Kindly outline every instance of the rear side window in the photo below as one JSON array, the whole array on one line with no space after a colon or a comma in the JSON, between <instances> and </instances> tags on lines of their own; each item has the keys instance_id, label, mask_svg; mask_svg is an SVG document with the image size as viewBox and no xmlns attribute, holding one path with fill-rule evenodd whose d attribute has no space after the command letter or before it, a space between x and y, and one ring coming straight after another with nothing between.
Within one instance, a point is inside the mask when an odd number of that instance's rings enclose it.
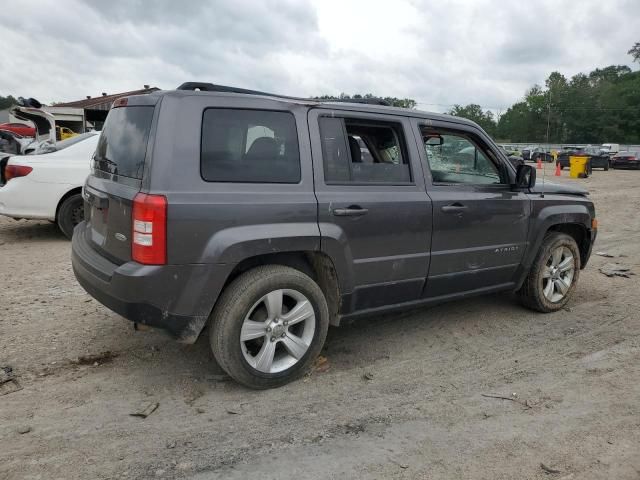
<instances>
[{"instance_id":1,"label":"rear side window","mask_svg":"<svg viewBox=\"0 0 640 480\"><path fill-rule=\"evenodd\" d=\"M93 165L95 169L122 176L141 179L154 109L154 106L131 106L114 108L110 111L105 122L95 153Z\"/></svg>"},{"instance_id":2,"label":"rear side window","mask_svg":"<svg viewBox=\"0 0 640 480\"><path fill-rule=\"evenodd\" d=\"M212 182L265 183L298 183L300 179L300 160L296 126L294 116L287 112L252 110L222 109L206 109L203 116L201 148L201 175L204 180Z\"/></svg>"},{"instance_id":3,"label":"rear side window","mask_svg":"<svg viewBox=\"0 0 640 480\"><path fill-rule=\"evenodd\" d=\"M406 184L412 181L404 140L404 135L401 125L396 123L332 117L319 117L319 124L322 144L325 179L326 183L385 184Z\"/></svg>"}]
</instances>

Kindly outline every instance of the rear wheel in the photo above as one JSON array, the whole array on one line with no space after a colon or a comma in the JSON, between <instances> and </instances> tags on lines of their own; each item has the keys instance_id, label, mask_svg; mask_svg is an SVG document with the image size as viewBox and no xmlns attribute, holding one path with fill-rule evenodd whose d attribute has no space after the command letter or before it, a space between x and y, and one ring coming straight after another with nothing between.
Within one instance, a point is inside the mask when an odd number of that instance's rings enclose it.
<instances>
[{"instance_id":1,"label":"rear wheel","mask_svg":"<svg viewBox=\"0 0 640 480\"><path fill-rule=\"evenodd\" d=\"M527 307L544 313L553 312L561 309L568 301L575 288L579 276L580 264L580 256L576 242L571 236L558 232L548 232L542 244L540 250L522 287L518 292L521 302Z\"/></svg>"},{"instance_id":2,"label":"rear wheel","mask_svg":"<svg viewBox=\"0 0 640 480\"><path fill-rule=\"evenodd\" d=\"M607 171L608 171L610 167L610 163L607 161L604 166L604 170Z\"/></svg>"},{"instance_id":3,"label":"rear wheel","mask_svg":"<svg viewBox=\"0 0 640 480\"><path fill-rule=\"evenodd\" d=\"M65 199L59 208L57 216L57 225L65 236L69 239L71 239L73 234L73 230L77 224L81 222L84 218L84 209L82 196L79 194L74 194Z\"/></svg>"},{"instance_id":4,"label":"rear wheel","mask_svg":"<svg viewBox=\"0 0 640 480\"><path fill-rule=\"evenodd\" d=\"M293 268L277 265L269 265L255 268L242 274L224 290L213 311L210 333L210 342L213 353L220 366L235 380L250 388L263 389L281 386L301 376L306 372L320 352L325 340L329 322L327 302L319 286L307 275Z\"/></svg>"}]
</instances>

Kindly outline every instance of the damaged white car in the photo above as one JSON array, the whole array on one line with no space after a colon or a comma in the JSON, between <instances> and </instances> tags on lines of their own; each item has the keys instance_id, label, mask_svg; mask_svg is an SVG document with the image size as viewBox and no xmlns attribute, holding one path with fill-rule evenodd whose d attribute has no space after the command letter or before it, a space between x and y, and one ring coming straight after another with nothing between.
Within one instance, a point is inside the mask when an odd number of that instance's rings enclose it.
<instances>
[{"instance_id":1,"label":"damaged white car","mask_svg":"<svg viewBox=\"0 0 640 480\"><path fill-rule=\"evenodd\" d=\"M37 132L36 141L27 147L26 155L9 156L0 161L0 214L17 219L45 219L55 222L66 237L71 238L75 225L83 219L83 201L81 193L83 184L90 170L90 162L99 138L99 132L85 133L66 140L55 142L55 122L49 113L30 107L16 107L12 113L19 118L32 121L36 127Z\"/></svg>"}]
</instances>

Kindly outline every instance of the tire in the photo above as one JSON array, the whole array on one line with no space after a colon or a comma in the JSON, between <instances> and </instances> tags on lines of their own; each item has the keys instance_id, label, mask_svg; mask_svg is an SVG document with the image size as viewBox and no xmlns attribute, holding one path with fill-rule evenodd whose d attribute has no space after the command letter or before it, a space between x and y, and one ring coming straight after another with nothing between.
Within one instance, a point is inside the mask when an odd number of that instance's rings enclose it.
<instances>
[{"instance_id":1,"label":"tire","mask_svg":"<svg viewBox=\"0 0 640 480\"><path fill-rule=\"evenodd\" d=\"M56 221L59 228L68 239L72 238L74 228L78 223L84 219L84 208L82 196L79 194L74 194L65 199L59 207Z\"/></svg>"},{"instance_id":2,"label":"tire","mask_svg":"<svg viewBox=\"0 0 640 480\"><path fill-rule=\"evenodd\" d=\"M604 171L608 171L610 167L610 166L609 162L606 162L604 166Z\"/></svg>"},{"instance_id":3,"label":"tire","mask_svg":"<svg viewBox=\"0 0 640 480\"><path fill-rule=\"evenodd\" d=\"M221 367L237 382L252 389L266 389L282 386L302 376L310 367L322 349L329 325L329 315L326 299L318 284L307 275L293 268L279 265L267 265L254 268L240 275L222 293L212 313L210 333L210 345L215 358ZM303 313L292 316L296 323L288 326L286 318L295 310ZM280 294L280 303L276 300ZM306 314L302 320L296 320Z\"/></svg>"},{"instance_id":4,"label":"tire","mask_svg":"<svg viewBox=\"0 0 640 480\"><path fill-rule=\"evenodd\" d=\"M563 308L570 298L578 281L580 269L580 255L578 247L574 239L569 235L558 232L547 232L539 251L523 284L517 293L522 304L530 309L545 313L554 312ZM573 260L567 264L573 267L569 282L569 286L563 293L558 286L558 280L552 281L556 275L562 282L561 286L567 284L569 269L563 272L561 268L553 271L553 265L563 265L563 261L568 259L569 254ZM558 250L562 252L560 258L554 258L553 254ZM551 281L553 287L547 287ZM546 275L552 275L550 279Z\"/></svg>"}]
</instances>

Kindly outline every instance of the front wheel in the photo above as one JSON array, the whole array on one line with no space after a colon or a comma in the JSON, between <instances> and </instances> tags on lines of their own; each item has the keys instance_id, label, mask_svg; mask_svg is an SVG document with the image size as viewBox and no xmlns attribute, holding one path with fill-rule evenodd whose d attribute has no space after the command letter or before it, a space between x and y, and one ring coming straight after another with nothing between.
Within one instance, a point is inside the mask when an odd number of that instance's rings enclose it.
<instances>
[{"instance_id":1,"label":"front wheel","mask_svg":"<svg viewBox=\"0 0 640 480\"><path fill-rule=\"evenodd\" d=\"M558 232L549 232L543 241L538 254L524 283L518 292L521 303L527 307L545 313L558 311L567 303L574 290L579 277L580 265L580 258L578 246L573 238L566 234Z\"/></svg>"},{"instance_id":2,"label":"front wheel","mask_svg":"<svg viewBox=\"0 0 640 480\"><path fill-rule=\"evenodd\" d=\"M212 327L210 331L210 344L214 355L219 364L233 379L250 388L263 389L281 386L301 376L307 371L322 349L328 329L329 319L327 303L320 287L307 275L295 269L279 265L268 265L255 268L240 275L224 290L212 314Z\"/></svg>"},{"instance_id":3,"label":"front wheel","mask_svg":"<svg viewBox=\"0 0 640 480\"><path fill-rule=\"evenodd\" d=\"M72 238L74 227L84 219L84 209L82 196L79 194L74 194L65 199L59 207L56 221L59 228L68 239Z\"/></svg>"}]
</instances>

